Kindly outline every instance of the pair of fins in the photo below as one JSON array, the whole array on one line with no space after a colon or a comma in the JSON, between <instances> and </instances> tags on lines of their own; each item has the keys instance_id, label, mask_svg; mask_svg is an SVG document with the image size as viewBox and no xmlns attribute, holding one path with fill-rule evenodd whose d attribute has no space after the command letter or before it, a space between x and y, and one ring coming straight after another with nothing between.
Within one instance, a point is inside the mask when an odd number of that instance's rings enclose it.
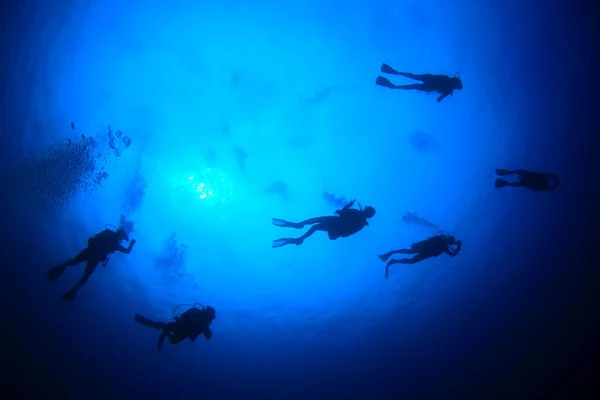
<instances>
[{"instance_id":1,"label":"pair of fins","mask_svg":"<svg viewBox=\"0 0 600 400\"><path fill-rule=\"evenodd\" d=\"M376 84L380 86L392 89L396 89L399 87L390 82L387 78L381 76L376 77ZM382 73L390 74L395 75L400 75L401 73L397 71L387 64L383 63L380 69Z\"/></svg>"},{"instance_id":2,"label":"pair of fins","mask_svg":"<svg viewBox=\"0 0 600 400\"><path fill-rule=\"evenodd\" d=\"M282 247L288 244L294 244L298 245L302 243L302 241L298 239L290 238L283 238L272 241L272 248L277 248ZM272 218L272 224L276 226L283 227L289 227L297 229L302 229L304 226L304 224L291 222L280 219Z\"/></svg>"},{"instance_id":3,"label":"pair of fins","mask_svg":"<svg viewBox=\"0 0 600 400\"><path fill-rule=\"evenodd\" d=\"M496 169L495 172L497 175L502 176L512 175L516 173L517 172L509 170L503 169ZM505 180L497 178L495 182L495 186L496 188L500 188L511 185L510 184L510 183Z\"/></svg>"}]
</instances>

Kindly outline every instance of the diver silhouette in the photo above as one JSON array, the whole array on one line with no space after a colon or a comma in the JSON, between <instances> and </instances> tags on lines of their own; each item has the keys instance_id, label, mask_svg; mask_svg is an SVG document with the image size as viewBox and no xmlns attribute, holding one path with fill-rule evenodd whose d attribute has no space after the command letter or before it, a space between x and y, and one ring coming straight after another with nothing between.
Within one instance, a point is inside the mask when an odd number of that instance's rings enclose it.
<instances>
[{"instance_id":1,"label":"diver silhouette","mask_svg":"<svg viewBox=\"0 0 600 400\"><path fill-rule=\"evenodd\" d=\"M193 342L199 335L203 334L206 340L211 339L212 333L209 326L216 317L216 312L214 308L209 306L197 308L198 302L178 317L173 317L174 321L166 323L151 320L145 317L135 313L134 320L142 325L146 327L162 330L157 343L159 352L162 350L164 339L167 338L171 344L177 344L188 338ZM179 307L185 305L181 305L176 307L174 311Z\"/></svg>"},{"instance_id":2,"label":"diver silhouette","mask_svg":"<svg viewBox=\"0 0 600 400\"><path fill-rule=\"evenodd\" d=\"M376 84L380 86L392 89L414 90L423 91L428 93L433 92L439 93L441 95L437 98L437 102L440 102L449 95L453 95L454 90L459 90L463 88L462 82L459 76L450 77L446 75L420 74L416 74L405 72L400 72L395 70L390 66L384 63L381 66L381 72L388 74L399 75L412 79L421 81L423 83L404 85L394 85L386 78L379 75L376 79Z\"/></svg>"},{"instance_id":3,"label":"diver silhouette","mask_svg":"<svg viewBox=\"0 0 600 400\"><path fill-rule=\"evenodd\" d=\"M95 270L98 264L102 262L104 267L106 267L109 255L117 251L122 253L129 254L136 241L134 238L126 249L119 242L129 240L127 232L124 229L120 228L115 231L108 229L94 235L88 239L88 246L76 256L62 264L56 266L50 269L47 273L48 280L55 281L64 273L67 266L75 266L83 262L87 262L83 275L77 283L67 292L63 294L62 299L66 301L72 301L75 297L78 290L84 285Z\"/></svg>"},{"instance_id":4,"label":"diver silhouette","mask_svg":"<svg viewBox=\"0 0 600 400\"><path fill-rule=\"evenodd\" d=\"M411 245L411 249L407 249L393 250L378 256L383 261L387 261L389 257L395 254L416 254L415 257L402 259L393 259L388 262L386 266L385 274L386 280L388 277L388 270L391 265L400 263L403 264L414 264L429 258L436 257L444 253L454 257L458 254L462 246L462 241L460 240L456 241L454 237L442 233ZM456 249L451 249L451 246L456 246Z\"/></svg>"},{"instance_id":5,"label":"diver silhouette","mask_svg":"<svg viewBox=\"0 0 600 400\"><path fill-rule=\"evenodd\" d=\"M560 181L556 175L549 173L545 173L533 172L520 169L515 170L497 169L495 171L497 175L501 176L518 175L518 182L508 182L503 179L497 178L495 182L495 188L501 188L506 186L517 187L525 187L535 191L553 191L560 185ZM554 180L554 185L551 186L549 179Z\"/></svg>"},{"instance_id":6,"label":"diver silhouette","mask_svg":"<svg viewBox=\"0 0 600 400\"><path fill-rule=\"evenodd\" d=\"M303 235L297 238L283 238L272 241L272 247L276 248L291 244L301 245L303 241L317 231L326 231L330 240L335 240L341 237L348 237L358 232L364 227L369 225L367 219L372 218L376 212L374 208L370 206L364 208L359 204L359 209L351 209L356 200L352 200L341 209L335 211L336 216L325 216L308 219L301 222L296 223L274 218L272 218L273 225L298 229L302 229L306 225L312 225L310 229Z\"/></svg>"}]
</instances>

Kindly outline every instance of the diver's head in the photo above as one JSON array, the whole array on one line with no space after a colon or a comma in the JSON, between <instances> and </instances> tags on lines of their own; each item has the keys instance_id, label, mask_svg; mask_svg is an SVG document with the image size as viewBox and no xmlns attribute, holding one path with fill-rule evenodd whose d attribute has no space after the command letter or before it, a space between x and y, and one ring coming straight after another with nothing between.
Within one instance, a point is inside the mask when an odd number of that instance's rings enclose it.
<instances>
[{"instance_id":1,"label":"diver's head","mask_svg":"<svg viewBox=\"0 0 600 400\"><path fill-rule=\"evenodd\" d=\"M364 212L367 218L371 218L376 214L376 210L372 207L370 206L366 206L364 210Z\"/></svg>"},{"instance_id":2,"label":"diver's head","mask_svg":"<svg viewBox=\"0 0 600 400\"><path fill-rule=\"evenodd\" d=\"M127 232L125 229L121 228L118 228L116 232L118 240L120 241L124 240L125 241L129 241L129 237Z\"/></svg>"},{"instance_id":3,"label":"diver's head","mask_svg":"<svg viewBox=\"0 0 600 400\"><path fill-rule=\"evenodd\" d=\"M461 80L460 77L456 76L451 78L452 84L453 89L458 90L459 90L463 89L463 85Z\"/></svg>"},{"instance_id":4,"label":"diver's head","mask_svg":"<svg viewBox=\"0 0 600 400\"><path fill-rule=\"evenodd\" d=\"M447 240L446 238L448 244L451 245L456 243L456 240L454 236L447 236Z\"/></svg>"},{"instance_id":5,"label":"diver's head","mask_svg":"<svg viewBox=\"0 0 600 400\"><path fill-rule=\"evenodd\" d=\"M204 310L210 317L211 320L214 320L216 317L216 312L214 308L210 306L207 306Z\"/></svg>"}]
</instances>

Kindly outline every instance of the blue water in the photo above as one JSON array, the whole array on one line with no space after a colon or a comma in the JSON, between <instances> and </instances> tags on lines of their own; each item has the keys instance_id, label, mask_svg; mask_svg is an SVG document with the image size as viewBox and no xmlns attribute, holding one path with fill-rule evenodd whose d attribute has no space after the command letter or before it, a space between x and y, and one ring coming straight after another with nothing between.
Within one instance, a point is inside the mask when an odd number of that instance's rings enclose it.
<instances>
[{"instance_id":1,"label":"blue water","mask_svg":"<svg viewBox=\"0 0 600 400\"><path fill-rule=\"evenodd\" d=\"M482 1L229 1L29 1L3 8L1 154L4 253L2 291L6 362L15 373L11 383L19 389L74 399L166 398L171 399L314 399L523 398L547 390L578 390L591 384L580 361L592 357L586 341L598 331L590 327L591 297L597 286L588 276L590 237L584 233L594 227L594 135L590 84L593 29L578 4L528 0ZM130 255L114 254L106 268L99 267L71 304L59 297L79 279L84 266L70 268L58 282L47 282L45 270L75 255L106 224L118 225L121 215L132 222L137 243ZM349 238L331 241L320 231L300 245L271 249L271 241L290 233L270 224L272 216L294 221L333 213L340 198L355 199L378 210L369 227ZM157 332L134 323L133 312L166 321L177 304L199 302L217 309L212 338L156 349ZM430 224L402 220L410 212L464 241L461 254L392 268L387 281L378 255L435 234ZM432 94L384 89L373 84L383 61L402 71L460 75L465 87L438 104ZM556 173L563 183L555 193L539 193L517 188L494 189L494 168L522 168Z\"/></svg>"}]
</instances>

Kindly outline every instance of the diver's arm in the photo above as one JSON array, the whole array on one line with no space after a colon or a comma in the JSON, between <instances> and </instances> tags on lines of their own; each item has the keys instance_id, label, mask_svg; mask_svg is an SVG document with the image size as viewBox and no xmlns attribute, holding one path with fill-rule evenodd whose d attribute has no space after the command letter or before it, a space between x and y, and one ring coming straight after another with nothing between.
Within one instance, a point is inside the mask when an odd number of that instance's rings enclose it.
<instances>
[{"instance_id":1,"label":"diver's arm","mask_svg":"<svg viewBox=\"0 0 600 400\"><path fill-rule=\"evenodd\" d=\"M135 243L136 243L136 239L132 239L128 247L126 248L119 244L117 251L118 251L125 254L130 254Z\"/></svg>"},{"instance_id":2,"label":"diver's arm","mask_svg":"<svg viewBox=\"0 0 600 400\"><path fill-rule=\"evenodd\" d=\"M457 255L458 251L454 250L452 250L449 248L447 248L447 249L443 251L448 255L454 257Z\"/></svg>"},{"instance_id":3,"label":"diver's arm","mask_svg":"<svg viewBox=\"0 0 600 400\"><path fill-rule=\"evenodd\" d=\"M342 215L343 212L349 209L354 205L355 201L356 200L352 200L344 206L341 210L337 210L336 209L335 214L340 215Z\"/></svg>"},{"instance_id":4,"label":"diver's arm","mask_svg":"<svg viewBox=\"0 0 600 400\"><path fill-rule=\"evenodd\" d=\"M449 92L443 93L437 98L437 100L438 104L440 102L446 97L451 94L452 94L452 92L448 93Z\"/></svg>"},{"instance_id":5,"label":"diver's arm","mask_svg":"<svg viewBox=\"0 0 600 400\"><path fill-rule=\"evenodd\" d=\"M355 201L356 200L352 200L344 206L342 210L346 210L350 208L354 205Z\"/></svg>"},{"instance_id":6,"label":"diver's arm","mask_svg":"<svg viewBox=\"0 0 600 400\"><path fill-rule=\"evenodd\" d=\"M444 252L449 255L453 257L454 257L458 254L461 249L462 242L460 240L455 243L456 245L456 249L453 250L448 246Z\"/></svg>"},{"instance_id":7,"label":"diver's arm","mask_svg":"<svg viewBox=\"0 0 600 400\"><path fill-rule=\"evenodd\" d=\"M205 337L206 340L210 340L212 336L212 332L208 326L203 330L203 333Z\"/></svg>"}]
</instances>

